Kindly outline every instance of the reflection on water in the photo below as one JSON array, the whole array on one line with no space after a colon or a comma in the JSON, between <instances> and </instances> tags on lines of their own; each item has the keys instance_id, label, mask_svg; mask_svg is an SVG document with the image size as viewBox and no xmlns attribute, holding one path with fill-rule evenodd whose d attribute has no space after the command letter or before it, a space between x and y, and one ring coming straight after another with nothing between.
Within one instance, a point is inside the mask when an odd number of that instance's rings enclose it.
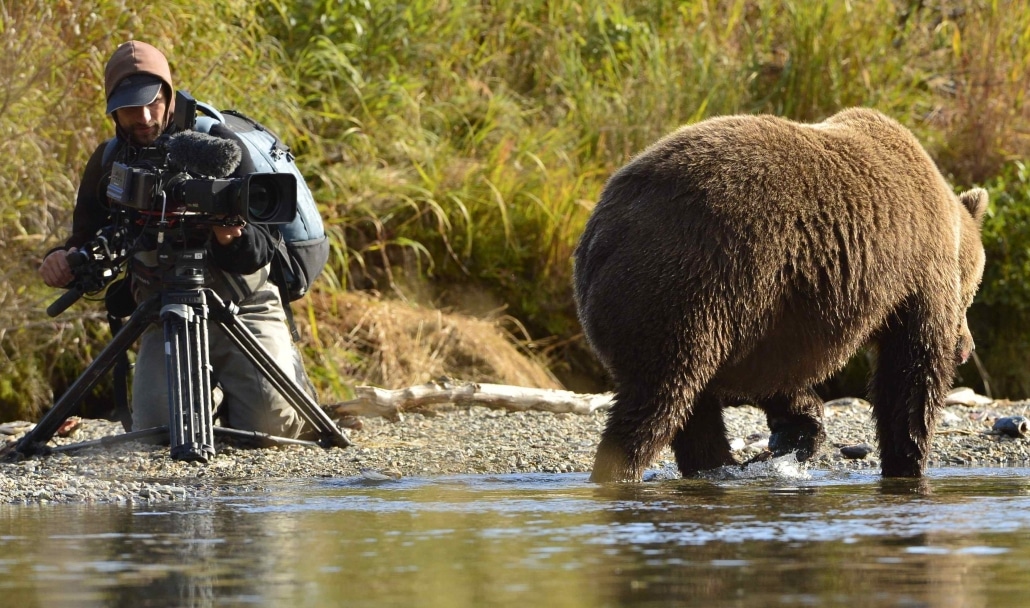
<instances>
[{"instance_id":1,"label":"reflection on water","mask_svg":"<svg viewBox=\"0 0 1030 608\"><path fill-rule=\"evenodd\" d=\"M750 606L845 605L882 606L1024 606L1030 568L1030 469L935 469L924 482L882 480L875 473L831 473L779 467L745 478L725 475L699 480L667 480L602 486L589 483L585 474L457 477L376 482L351 479L289 483L234 498L156 506L0 506L0 604L14 606L525 606Z\"/></svg>"}]
</instances>

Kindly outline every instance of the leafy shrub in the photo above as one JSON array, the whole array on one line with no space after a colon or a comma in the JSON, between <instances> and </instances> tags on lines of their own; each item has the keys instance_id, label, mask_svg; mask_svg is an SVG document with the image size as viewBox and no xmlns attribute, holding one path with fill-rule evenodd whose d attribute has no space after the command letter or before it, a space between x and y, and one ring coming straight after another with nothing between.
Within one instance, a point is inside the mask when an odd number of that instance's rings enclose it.
<instances>
[{"instance_id":1,"label":"leafy shrub","mask_svg":"<svg viewBox=\"0 0 1030 608\"><path fill-rule=\"evenodd\" d=\"M984 221L983 238L987 260L982 285L970 313L971 325L982 370L978 375L985 390L997 395L1030 395L1030 369L1025 365L1030 348L1030 269L1030 169L1024 162L1014 162L1007 166L1003 173L986 184L992 201Z\"/></svg>"}]
</instances>

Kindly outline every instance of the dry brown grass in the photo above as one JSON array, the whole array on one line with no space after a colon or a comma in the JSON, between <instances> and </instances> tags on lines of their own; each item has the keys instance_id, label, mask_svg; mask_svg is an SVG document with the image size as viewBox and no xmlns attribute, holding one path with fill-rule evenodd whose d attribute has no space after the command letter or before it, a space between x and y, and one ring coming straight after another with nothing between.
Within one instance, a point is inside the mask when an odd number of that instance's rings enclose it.
<instances>
[{"instance_id":1,"label":"dry brown grass","mask_svg":"<svg viewBox=\"0 0 1030 608\"><path fill-rule=\"evenodd\" d=\"M479 319L361 293L316 293L310 295L306 311L299 311L298 323L306 340L316 347L309 357L312 374L322 381L336 386L339 395L350 393L346 385L360 384L397 388L419 384L443 376L461 380L542 388L562 388L543 361L519 346L515 336L505 328L506 321L503 317L491 320Z\"/></svg>"}]
</instances>

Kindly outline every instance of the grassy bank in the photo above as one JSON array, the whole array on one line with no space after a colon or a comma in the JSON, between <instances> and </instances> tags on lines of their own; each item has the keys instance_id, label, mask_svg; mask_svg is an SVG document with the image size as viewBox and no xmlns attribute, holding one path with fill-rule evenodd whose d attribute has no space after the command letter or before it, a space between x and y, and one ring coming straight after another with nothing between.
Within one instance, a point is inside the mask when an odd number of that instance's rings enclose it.
<instances>
[{"instance_id":1,"label":"grassy bank","mask_svg":"<svg viewBox=\"0 0 1030 608\"><path fill-rule=\"evenodd\" d=\"M983 183L995 194L986 233L990 267L973 317L981 359L995 394L1020 395L1030 393L1030 375L1021 368L1030 348L1023 279L1027 265L1027 183L1019 162L1030 148L1030 8L1019 2L782 1L610 2L603 1L437 2L374 3L357 0L169 1L138 7L116 0L0 2L3 92L0 143L8 161L0 169L0 235L8 251L0 293L3 360L0 364L0 418L32 415L73 379L106 340L99 305L81 304L53 320L42 311L57 294L41 285L34 272L42 253L65 237L79 174L94 145L112 132L102 112L102 69L115 45L133 37L166 49L179 85L218 106L240 108L269 125L293 145L324 212L335 245L332 266L318 288L326 297L349 290L371 290L419 304L508 319L508 328L561 377L597 375L579 335L569 289L574 243L607 176L641 148L678 125L717 114L769 112L801 120L818 120L847 105L870 105L892 115L913 129L960 189ZM352 378L331 362L360 355L309 337L344 330L302 301L297 312L308 326L306 345L328 399L344 397ZM983 375L970 365L962 379L975 386ZM390 378L396 385L425 378Z\"/></svg>"}]
</instances>

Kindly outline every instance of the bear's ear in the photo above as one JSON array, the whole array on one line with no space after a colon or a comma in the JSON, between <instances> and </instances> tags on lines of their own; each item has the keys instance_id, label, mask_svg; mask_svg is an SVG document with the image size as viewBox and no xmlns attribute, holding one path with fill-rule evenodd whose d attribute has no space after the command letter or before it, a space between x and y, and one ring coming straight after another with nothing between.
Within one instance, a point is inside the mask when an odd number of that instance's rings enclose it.
<instances>
[{"instance_id":1,"label":"bear's ear","mask_svg":"<svg viewBox=\"0 0 1030 608\"><path fill-rule=\"evenodd\" d=\"M988 196L987 191L982 188L975 188L962 193L959 197L959 199L969 212L977 223L980 223L988 207Z\"/></svg>"}]
</instances>

